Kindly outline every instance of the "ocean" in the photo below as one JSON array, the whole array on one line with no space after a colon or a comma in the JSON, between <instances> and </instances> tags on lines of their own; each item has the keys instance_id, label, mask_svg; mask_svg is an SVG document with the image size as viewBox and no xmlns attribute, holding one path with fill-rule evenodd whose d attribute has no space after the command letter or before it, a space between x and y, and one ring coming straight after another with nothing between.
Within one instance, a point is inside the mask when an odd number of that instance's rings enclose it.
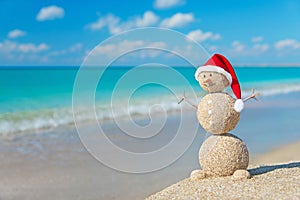
<instances>
[{"instance_id":1,"label":"ocean","mask_svg":"<svg viewBox=\"0 0 300 200\"><path fill-rule=\"evenodd\" d=\"M62 126L73 125L72 99L74 83L79 67L27 67L0 67L0 132L1 136L5 136L17 134L30 133ZM182 108L177 104L178 100L182 95L183 91L187 91L186 96L193 97L193 92L199 97L189 99L197 104L205 93L199 86L197 82L194 78L195 68L189 67L178 67L168 68L155 66L151 67L140 68L136 76L125 76L136 69L131 67L110 67L103 73L98 86L95 92L95 108L99 122L111 121L115 118L142 117L148 115L150 111L158 114L164 111L168 113L177 112ZM242 88L242 94L244 97L250 94L253 87L261 94L261 99L268 98L280 98L281 94L300 93L300 68L294 67L254 67L239 67L235 68L238 77ZM85 110L85 105L82 103L82 110L80 119L84 122L88 122L93 120L93 114ZM77 91L84 96L88 92L88 88L82 87L82 91ZM170 70L180 75L183 81L179 80ZM97 72L91 68L87 70L92 74ZM191 109L186 103L183 109ZM149 80L149 77L155 77L154 81ZM125 80L119 84L120 80ZM230 89L226 90L231 93Z\"/></svg>"}]
</instances>

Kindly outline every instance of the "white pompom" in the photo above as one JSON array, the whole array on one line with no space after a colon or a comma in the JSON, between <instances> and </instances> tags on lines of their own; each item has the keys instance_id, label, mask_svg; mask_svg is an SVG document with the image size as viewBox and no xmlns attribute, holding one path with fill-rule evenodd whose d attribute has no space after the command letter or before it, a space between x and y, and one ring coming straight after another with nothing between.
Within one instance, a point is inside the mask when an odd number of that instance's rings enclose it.
<instances>
[{"instance_id":1,"label":"white pompom","mask_svg":"<svg viewBox=\"0 0 300 200\"><path fill-rule=\"evenodd\" d=\"M242 99L238 99L235 101L234 108L237 112L241 112L242 111L244 107L244 103Z\"/></svg>"}]
</instances>

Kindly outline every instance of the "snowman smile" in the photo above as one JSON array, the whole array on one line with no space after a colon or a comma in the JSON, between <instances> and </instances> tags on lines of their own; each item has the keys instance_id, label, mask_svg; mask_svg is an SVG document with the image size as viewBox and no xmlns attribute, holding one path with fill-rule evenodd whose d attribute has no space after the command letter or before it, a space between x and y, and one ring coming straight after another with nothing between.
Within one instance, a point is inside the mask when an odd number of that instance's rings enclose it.
<instances>
[{"instance_id":1,"label":"snowman smile","mask_svg":"<svg viewBox=\"0 0 300 200\"><path fill-rule=\"evenodd\" d=\"M203 85L207 87L214 85L211 79L205 79L207 80L203 81Z\"/></svg>"},{"instance_id":2,"label":"snowman smile","mask_svg":"<svg viewBox=\"0 0 300 200\"><path fill-rule=\"evenodd\" d=\"M210 82L206 83L203 83L204 86L209 87L215 85L214 83Z\"/></svg>"}]
</instances>

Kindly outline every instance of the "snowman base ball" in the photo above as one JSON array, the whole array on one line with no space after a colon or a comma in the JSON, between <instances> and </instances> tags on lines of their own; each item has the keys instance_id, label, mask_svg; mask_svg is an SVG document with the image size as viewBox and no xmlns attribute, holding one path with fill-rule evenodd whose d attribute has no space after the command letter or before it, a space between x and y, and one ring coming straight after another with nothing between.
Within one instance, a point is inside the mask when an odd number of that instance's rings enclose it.
<instances>
[{"instance_id":1,"label":"snowman base ball","mask_svg":"<svg viewBox=\"0 0 300 200\"><path fill-rule=\"evenodd\" d=\"M246 146L244 142L239 138L231 134L227 133L222 135L213 135L208 138L202 145L199 152L199 160L202 170L194 170L191 174L191 179L203 179L209 177L217 177L234 175L234 177L239 178L250 178L250 173L246 170L248 166L249 160L249 154Z\"/></svg>"}]
</instances>

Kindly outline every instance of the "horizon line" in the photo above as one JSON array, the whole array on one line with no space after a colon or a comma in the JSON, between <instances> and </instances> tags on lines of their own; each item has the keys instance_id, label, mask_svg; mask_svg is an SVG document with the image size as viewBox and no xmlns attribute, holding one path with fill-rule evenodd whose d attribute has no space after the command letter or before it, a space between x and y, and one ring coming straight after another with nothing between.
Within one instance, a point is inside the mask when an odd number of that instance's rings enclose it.
<instances>
[{"instance_id":1,"label":"horizon line","mask_svg":"<svg viewBox=\"0 0 300 200\"><path fill-rule=\"evenodd\" d=\"M0 65L0 69L15 68L79 68L82 66L78 65ZM300 67L300 63L278 63L274 64L268 63L270 64L265 63L253 64L248 63L245 63L241 64L235 64L234 67ZM130 65L110 65L110 67L134 67L136 66ZM173 67L193 67L190 65L177 65L171 64L168 66ZM84 65L87 67L104 67L106 66L88 65L90 66Z\"/></svg>"}]
</instances>

